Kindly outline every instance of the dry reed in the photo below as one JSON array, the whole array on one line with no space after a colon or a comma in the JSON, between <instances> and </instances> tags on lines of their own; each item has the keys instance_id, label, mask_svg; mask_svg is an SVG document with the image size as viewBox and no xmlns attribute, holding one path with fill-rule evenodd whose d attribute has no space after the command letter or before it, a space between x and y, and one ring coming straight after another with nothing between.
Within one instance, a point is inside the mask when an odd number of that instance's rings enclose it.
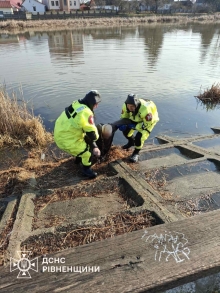
<instances>
[{"instance_id":1,"label":"dry reed","mask_svg":"<svg viewBox=\"0 0 220 293\"><path fill-rule=\"evenodd\" d=\"M220 83L215 84L215 83L210 87L212 88L208 88L204 91L202 93L200 88L200 93L198 96L194 96L201 102L201 104L205 105L205 106L207 109L208 110L214 109L219 103L220 105Z\"/></svg>"},{"instance_id":2,"label":"dry reed","mask_svg":"<svg viewBox=\"0 0 220 293\"><path fill-rule=\"evenodd\" d=\"M52 135L46 131L43 125L42 121L40 117L35 117L34 114L29 111L27 107L27 103L23 99L19 100L18 99L15 93L12 93L12 97L10 97L3 87L0 90L0 147L4 145L19 146L44 146L52 140Z\"/></svg>"},{"instance_id":3,"label":"dry reed","mask_svg":"<svg viewBox=\"0 0 220 293\"><path fill-rule=\"evenodd\" d=\"M112 16L100 18L99 17L87 18L80 17L76 18L58 19L40 20L31 20L27 21L17 20L8 20L0 22L0 29L3 30L15 30L13 29L21 30L33 28L40 28L41 30L45 30L53 28L61 28L59 27L68 28L91 27L104 26L125 25L142 24L174 22L184 23L193 22L220 22L220 13L210 15L206 14L190 15L172 15L166 16L162 15L136 16L127 14L126 17L112 17Z\"/></svg>"}]
</instances>

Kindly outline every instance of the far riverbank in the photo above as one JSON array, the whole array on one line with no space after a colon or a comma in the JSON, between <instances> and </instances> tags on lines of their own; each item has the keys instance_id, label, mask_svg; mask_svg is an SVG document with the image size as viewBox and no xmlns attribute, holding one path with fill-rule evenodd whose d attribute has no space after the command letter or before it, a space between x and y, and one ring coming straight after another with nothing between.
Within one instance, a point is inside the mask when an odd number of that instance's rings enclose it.
<instances>
[{"instance_id":1,"label":"far riverbank","mask_svg":"<svg viewBox=\"0 0 220 293\"><path fill-rule=\"evenodd\" d=\"M164 23L194 23L198 22L207 23L220 23L220 12L215 14L211 14L183 15L172 15L168 16L160 15L140 16L112 17L106 17L98 18L100 17L86 18L75 18L59 19L37 20L8 20L0 22L0 27L1 31L23 30L32 29L39 29L44 30L65 29L69 28L71 29L76 28L104 26L104 27L115 26L124 26L141 24Z\"/></svg>"}]
</instances>

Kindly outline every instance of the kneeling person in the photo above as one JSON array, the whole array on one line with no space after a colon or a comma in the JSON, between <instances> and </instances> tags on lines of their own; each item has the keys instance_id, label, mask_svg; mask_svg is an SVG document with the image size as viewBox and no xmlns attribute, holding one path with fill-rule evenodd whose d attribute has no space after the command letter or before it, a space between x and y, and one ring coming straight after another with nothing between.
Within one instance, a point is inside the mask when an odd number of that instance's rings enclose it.
<instances>
[{"instance_id":1,"label":"kneeling person","mask_svg":"<svg viewBox=\"0 0 220 293\"><path fill-rule=\"evenodd\" d=\"M145 141L149 136L154 127L159 120L159 118L156 106L153 101L141 99L137 99L137 95L133 94L129 94L125 102L122 107L121 119L113 123L115 127L122 131L124 136L128 139L128 143L121 148L128 149L134 145L135 148L130 158L130 162L137 162L139 158L139 152L142 148ZM137 132L135 136L133 135L136 130ZM124 120L127 123L123 123Z\"/></svg>"}]
</instances>

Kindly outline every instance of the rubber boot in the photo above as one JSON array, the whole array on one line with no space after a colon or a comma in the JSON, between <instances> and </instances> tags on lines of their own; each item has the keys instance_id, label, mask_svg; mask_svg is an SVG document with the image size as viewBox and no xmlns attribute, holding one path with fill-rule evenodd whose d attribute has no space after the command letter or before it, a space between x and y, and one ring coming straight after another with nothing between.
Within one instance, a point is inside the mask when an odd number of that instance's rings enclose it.
<instances>
[{"instance_id":1,"label":"rubber boot","mask_svg":"<svg viewBox=\"0 0 220 293\"><path fill-rule=\"evenodd\" d=\"M77 165L81 163L82 161L81 157L76 157L74 163Z\"/></svg>"},{"instance_id":2,"label":"rubber boot","mask_svg":"<svg viewBox=\"0 0 220 293\"><path fill-rule=\"evenodd\" d=\"M83 170L82 171L84 176L88 177L90 179L96 178L97 177L97 173L93 171L90 167L91 166L83 166Z\"/></svg>"},{"instance_id":3,"label":"rubber boot","mask_svg":"<svg viewBox=\"0 0 220 293\"><path fill-rule=\"evenodd\" d=\"M139 149L135 149L132 154L129 160L131 161L129 162L136 163L137 163L139 159L139 152L140 150Z\"/></svg>"},{"instance_id":4,"label":"rubber boot","mask_svg":"<svg viewBox=\"0 0 220 293\"><path fill-rule=\"evenodd\" d=\"M133 146L134 146L134 137L133 136L128 138L128 143L122 146L122 149L128 149Z\"/></svg>"}]
</instances>

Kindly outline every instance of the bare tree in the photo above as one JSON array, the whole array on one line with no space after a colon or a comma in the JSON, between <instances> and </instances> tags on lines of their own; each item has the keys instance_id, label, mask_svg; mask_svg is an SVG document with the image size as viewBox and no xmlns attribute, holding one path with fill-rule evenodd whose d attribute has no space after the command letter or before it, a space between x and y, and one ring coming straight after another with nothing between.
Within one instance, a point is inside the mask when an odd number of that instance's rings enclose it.
<instances>
[{"instance_id":1,"label":"bare tree","mask_svg":"<svg viewBox=\"0 0 220 293\"><path fill-rule=\"evenodd\" d=\"M102 7L106 5L106 1L104 0L95 0L94 4L90 7L92 8L97 7Z\"/></svg>"},{"instance_id":2,"label":"bare tree","mask_svg":"<svg viewBox=\"0 0 220 293\"><path fill-rule=\"evenodd\" d=\"M145 5L150 6L155 13L159 12L158 11L158 7L170 1L168 0L145 0Z\"/></svg>"},{"instance_id":3,"label":"bare tree","mask_svg":"<svg viewBox=\"0 0 220 293\"><path fill-rule=\"evenodd\" d=\"M117 7L118 7L119 12L121 10L125 10L128 5L128 1L122 0L111 0L112 5L116 6Z\"/></svg>"},{"instance_id":4,"label":"bare tree","mask_svg":"<svg viewBox=\"0 0 220 293\"><path fill-rule=\"evenodd\" d=\"M211 8L215 11L216 11L220 10L220 0L205 0L204 2L209 5L210 5Z\"/></svg>"}]
</instances>

